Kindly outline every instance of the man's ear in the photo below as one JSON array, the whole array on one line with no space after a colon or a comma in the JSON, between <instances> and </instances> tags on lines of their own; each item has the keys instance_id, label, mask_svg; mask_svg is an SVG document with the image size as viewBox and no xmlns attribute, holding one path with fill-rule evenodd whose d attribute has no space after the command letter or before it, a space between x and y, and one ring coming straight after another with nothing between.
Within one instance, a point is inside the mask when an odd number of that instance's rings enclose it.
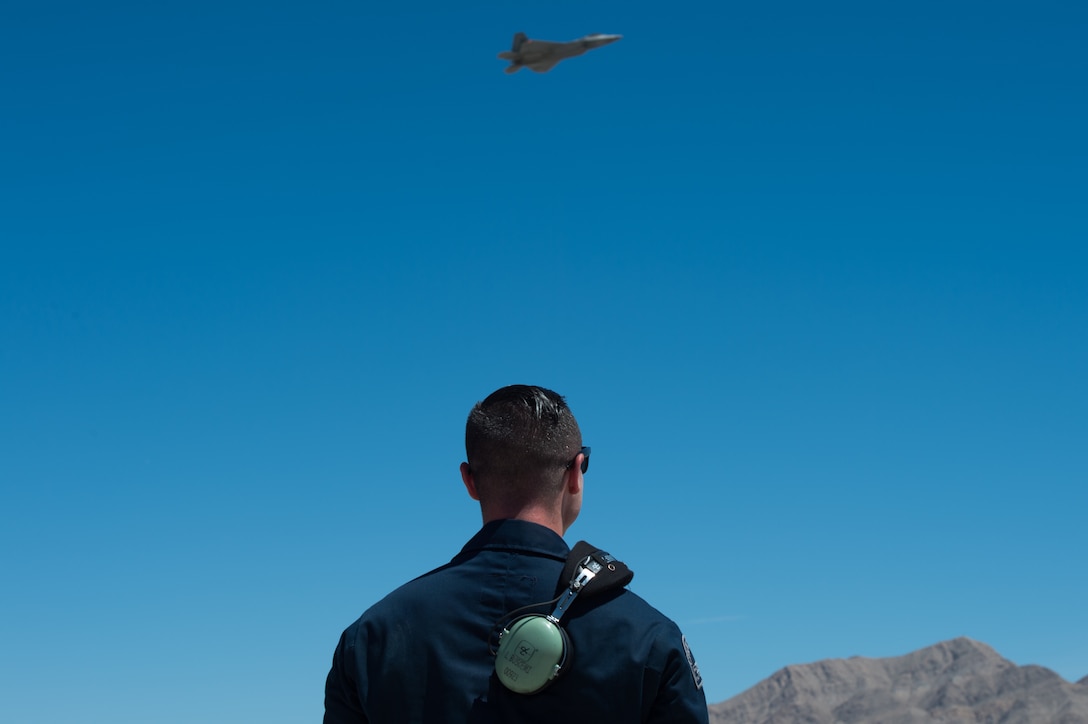
<instances>
[{"instance_id":1,"label":"man's ear","mask_svg":"<svg viewBox=\"0 0 1088 724\"><path fill-rule=\"evenodd\" d=\"M577 495L582 491L583 483L583 475L581 472L581 465L583 456L579 454L567 472L567 478L565 482L565 488L568 493L572 495Z\"/></svg>"},{"instance_id":2,"label":"man's ear","mask_svg":"<svg viewBox=\"0 0 1088 724\"><path fill-rule=\"evenodd\" d=\"M470 497L474 500L479 501L480 499L473 476L473 472L467 462L463 462L460 466L460 471L463 483Z\"/></svg>"}]
</instances>

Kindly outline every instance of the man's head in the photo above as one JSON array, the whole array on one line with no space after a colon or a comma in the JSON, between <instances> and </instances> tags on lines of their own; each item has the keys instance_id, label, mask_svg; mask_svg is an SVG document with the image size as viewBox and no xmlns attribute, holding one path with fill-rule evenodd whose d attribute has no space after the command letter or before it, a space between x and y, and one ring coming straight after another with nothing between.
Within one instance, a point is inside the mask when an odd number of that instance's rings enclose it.
<instances>
[{"instance_id":1,"label":"man's head","mask_svg":"<svg viewBox=\"0 0 1088 724\"><path fill-rule=\"evenodd\" d=\"M466 424L466 445L467 463L462 466L462 473L471 495L479 499L487 514L488 507L504 518L516 511L562 506L563 528L570 525L581 506L581 434L577 423L563 397L553 391L535 386L513 385L499 389L473 407Z\"/></svg>"}]
</instances>

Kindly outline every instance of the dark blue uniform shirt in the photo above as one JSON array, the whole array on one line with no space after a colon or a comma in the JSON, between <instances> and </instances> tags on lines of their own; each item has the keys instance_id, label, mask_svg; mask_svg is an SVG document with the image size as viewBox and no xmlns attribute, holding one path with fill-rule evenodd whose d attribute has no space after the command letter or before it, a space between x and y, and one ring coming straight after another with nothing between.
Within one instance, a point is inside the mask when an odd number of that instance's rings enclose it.
<instances>
[{"instance_id":1,"label":"dark blue uniform shirt","mask_svg":"<svg viewBox=\"0 0 1088 724\"><path fill-rule=\"evenodd\" d=\"M426 724L490 723L551 724L663 722L707 723L708 714L697 668L677 625L627 589L575 601L562 621L574 648L569 668L545 691L527 696L506 690L495 675L489 639L493 643L496 624L517 608L554 599L569 549L563 539L550 529L525 521L505 520L487 523L448 564L407 583L374 605L342 634L326 684L324 724L412 722ZM550 614L551 605L535 611Z\"/></svg>"}]
</instances>

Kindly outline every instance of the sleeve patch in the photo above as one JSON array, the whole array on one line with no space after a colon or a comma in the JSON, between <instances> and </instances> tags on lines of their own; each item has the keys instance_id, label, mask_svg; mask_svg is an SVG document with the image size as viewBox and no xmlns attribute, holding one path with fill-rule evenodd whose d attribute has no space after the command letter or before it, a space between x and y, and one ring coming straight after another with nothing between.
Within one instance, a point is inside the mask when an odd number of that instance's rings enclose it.
<instances>
[{"instance_id":1,"label":"sleeve patch","mask_svg":"<svg viewBox=\"0 0 1088 724\"><path fill-rule=\"evenodd\" d=\"M682 635L682 641L685 654L697 689L701 689L702 687L703 681L696 662L685 636Z\"/></svg>"}]
</instances>

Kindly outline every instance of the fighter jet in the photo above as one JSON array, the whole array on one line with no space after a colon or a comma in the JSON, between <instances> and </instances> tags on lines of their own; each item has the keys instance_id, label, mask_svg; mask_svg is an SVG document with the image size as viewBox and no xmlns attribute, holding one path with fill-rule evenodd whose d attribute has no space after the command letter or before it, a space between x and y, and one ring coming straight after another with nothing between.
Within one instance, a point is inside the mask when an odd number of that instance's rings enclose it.
<instances>
[{"instance_id":1,"label":"fighter jet","mask_svg":"<svg viewBox=\"0 0 1088 724\"><path fill-rule=\"evenodd\" d=\"M510 65L505 69L505 73L515 73L523 67L542 73L548 71L562 60L580 55L591 49L597 48L619 40L622 35L593 34L568 42L555 42L529 39L525 33L518 32L514 37L511 50L500 53L498 58L511 61Z\"/></svg>"}]
</instances>

